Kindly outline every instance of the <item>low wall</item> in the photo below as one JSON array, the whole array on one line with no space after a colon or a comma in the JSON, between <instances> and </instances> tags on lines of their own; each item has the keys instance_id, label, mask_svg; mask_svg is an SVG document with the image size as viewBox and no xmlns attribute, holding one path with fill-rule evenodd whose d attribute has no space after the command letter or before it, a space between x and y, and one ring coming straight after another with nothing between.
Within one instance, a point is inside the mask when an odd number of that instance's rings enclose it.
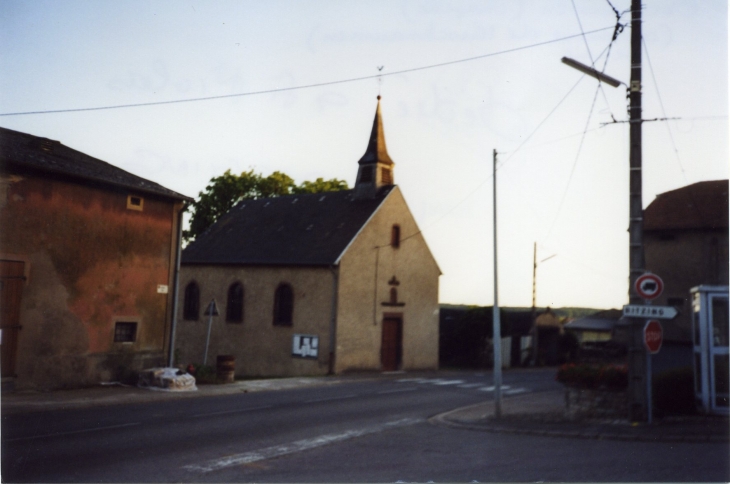
<instances>
[{"instance_id":1,"label":"low wall","mask_svg":"<svg viewBox=\"0 0 730 484\"><path fill-rule=\"evenodd\" d=\"M628 414L628 397L626 391L621 391L601 389L581 389L570 387L565 387L565 414L568 419L587 419L627 418Z\"/></svg>"}]
</instances>

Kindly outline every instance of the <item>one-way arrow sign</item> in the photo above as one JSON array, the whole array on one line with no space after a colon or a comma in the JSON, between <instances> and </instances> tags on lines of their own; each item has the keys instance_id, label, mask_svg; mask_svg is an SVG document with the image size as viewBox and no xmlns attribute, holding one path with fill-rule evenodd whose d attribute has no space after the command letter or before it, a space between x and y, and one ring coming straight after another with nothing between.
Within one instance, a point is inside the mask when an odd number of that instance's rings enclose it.
<instances>
[{"instance_id":1,"label":"one-way arrow sign","mask_svg":"<svg viewBox=\"0 0 730 484\"><path fill-rule=\"evenodd\" d=\"M625 305L623 308L623 317L642 317L660 319L672 319L677 316L678 312L676 308L671 306L660 306L638 305Z\"/></svg>"}]
</instances>

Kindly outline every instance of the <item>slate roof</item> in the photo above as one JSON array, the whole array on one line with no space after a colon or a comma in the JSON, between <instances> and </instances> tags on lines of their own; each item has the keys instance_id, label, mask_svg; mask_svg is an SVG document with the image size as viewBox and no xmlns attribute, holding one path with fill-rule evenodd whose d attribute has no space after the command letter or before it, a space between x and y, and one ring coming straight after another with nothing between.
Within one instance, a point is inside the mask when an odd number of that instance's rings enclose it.
<instances>
[{"instance_id":1,"label":"slate roof","mask_svg":"<svg viewBox=\"0 0 730 484\"><path fill-rule=\"evenodd\" d=\"M644 218L643 225L645 230L717 229L722 228L728 228L728 180L717 180L700 182L660 194L651 203L644 212Z\"/></svg>"},{"instance_id":2,"label":"slate roof","mask_svg":"<svg viewBox=\"0 0 730 484\"><path fill-rule=\"evenodd\" d=\"M68 147L56 141L0 127L0 168L5 170L12 168L39 173L43 173L88 181L130 189L140 192L154 194L173 199L191 201L192 199L100 160Z\"/></svg>"},{"instance_id":3,"label":"slate roof","mask_svg":"<svg viewBox=\"0 0 730 484\"><path fill-rule=\"evenodd\" d=\"M396 186L387 186L381 188L373 199L353 199L354 190L315 194L295 195L241 201L183 250L182 264L280 265L295 265L318 266L335 264L349 244Z\"/></svg>"},{"instance_id":4,"label":"slate roof","mask_svg":"<svg viewBox=\"0 0 730 484\"><path fill-rule=\"evenodd\" d=\"M613 309L598 312L585 317L576 319L566 324L564 328L568 330L595 331L612 331L617 322L623 317L623 310Z\"/></svg>"}]
</instances>

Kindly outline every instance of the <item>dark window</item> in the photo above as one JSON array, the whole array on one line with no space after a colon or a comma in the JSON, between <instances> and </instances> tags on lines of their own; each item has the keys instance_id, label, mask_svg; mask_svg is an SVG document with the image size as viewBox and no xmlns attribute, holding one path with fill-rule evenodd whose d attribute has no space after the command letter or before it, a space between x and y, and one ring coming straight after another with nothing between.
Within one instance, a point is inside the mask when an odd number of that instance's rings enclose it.
<instances>
[{"instance_id":1,"label":"dark window","mask_svg":"<svg viewBox=\"0 0 730 484\"><path fill-rule=\"evenodd\" d=\"M274 309L274 325L283 325L290 326L292 325L293 305L293 292L291 286L285 283L281 283L277 289L275 294Z\"/></svg>"},{"instance_id":2,"label":"dark window","mask_svg":"<svg viewBox=\"0 0 730 484\"><path fill-rule=\"evenodd\" d=\"M184 320L191 320L195 321L199 319L200 299L200 295L199 288L196 282L190 282L186 287L184 297L184 314L183 316Z\"/></svg>"},{"instance_id":3,"label":"dark window","mask_svg":"<svg viewBox=\"0 0 730 484\"><path fill-rule=\"evenodd\" d=\"M243 305L244 293L242 284L240 282L236 282L229 287L226 311L226 322L240 323L243 322Z\"/></svg>"},{"instance_id":4,"label":"dark window","mask_svg":"<svg viewBox=\"0 0 730 484\"><path fill-rule=\"evenodd\" d=\"M131 195L129 195L127 199L127 208L132 210L143 211L143 203L144 201L142 197Z\"/></svg>"},{"instance_id":5,"label":"dark window","mask_svg":"<svg viewBox=\"0 0 730 484\"><path fill-rule=\"evenodd\" d=\"M392 173L390 169L386 168L381 168L381 181L383 185L391 185L393 184L392 177Z\"/></svg>"},{"instance_id":6,"label":"dark window","mask_svg":"<svg viewBox=\"0 0 730 484\"><path fill-rule=\"evenodd\" d=\"M390 303L393 304L397 304L398 300L397 289L394 287L393 286L390 290Z\"/></svg>"},{"instance_id":7,"label":"dark window","mask_svg":"<svg viewBox=\"0 0 730 484\"><path fill-rule=\"evenodd\" d=\"M394 248L399 248L401 240L400 229L399 225L394 225L392 226L391 237L391 246Z\"/></svg>"},{"instance_id":8,"label":"dark window","mask_svg":"<svg viewBox=\"0 0 730 484\"><path fill-rule=\"evenodd\" d=\"M115 326L114 338L114 342L134 342L136 339L137 323L133 322L117 322Z\"/></svg>"},{"instance_id":9,"label":"dark window","mask_svg":"<svg viewBox=\"0 0 730 484\"><path fill-rule=\"evenodd\" d=\"M371 166L366 166L362 168L360 178L360 182L363 183L368 183L372 182L373 178L373 167Z\"/></svg>"}]
</instances>

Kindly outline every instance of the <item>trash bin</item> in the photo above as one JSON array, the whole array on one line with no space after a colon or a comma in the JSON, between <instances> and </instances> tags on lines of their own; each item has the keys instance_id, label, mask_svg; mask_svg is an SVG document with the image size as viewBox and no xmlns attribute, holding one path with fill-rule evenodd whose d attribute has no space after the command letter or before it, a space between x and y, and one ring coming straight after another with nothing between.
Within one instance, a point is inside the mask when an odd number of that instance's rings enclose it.
<instances>
[{"instance_id":1,"label":"trash bin","mask_svg":"<svg viewBox=\"0 0 730 484\"><path fill-rule=\"evenodd\" d=\"M220 383L233 383L235 374L235 356L231 355L217 355L217 381Z\"/></svg>"}]
</instances>

